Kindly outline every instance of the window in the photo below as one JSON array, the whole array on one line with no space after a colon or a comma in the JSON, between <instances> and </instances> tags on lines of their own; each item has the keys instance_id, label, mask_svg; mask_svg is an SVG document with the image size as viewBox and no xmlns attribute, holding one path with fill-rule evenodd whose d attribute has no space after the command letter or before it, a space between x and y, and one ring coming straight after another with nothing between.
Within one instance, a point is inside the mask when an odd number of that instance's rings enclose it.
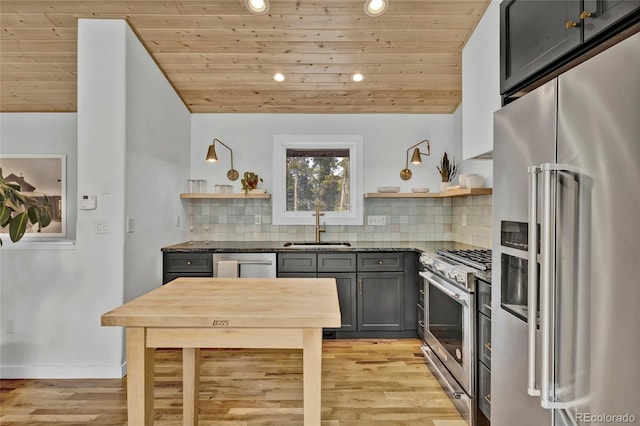
<instances>
[{"instance_id":1,"label":"window","mask_svg":"<svg viewBox=\"0 0 640 426\"><path fill-rule=\"evenodd\" d=\"M317 205L324 214L322 222L331 225L362 225L362 137L358 135L275 135L274 140L274 161L273 224L287 225L315 224L314 212Z\"/></svg>"}]
</instances>

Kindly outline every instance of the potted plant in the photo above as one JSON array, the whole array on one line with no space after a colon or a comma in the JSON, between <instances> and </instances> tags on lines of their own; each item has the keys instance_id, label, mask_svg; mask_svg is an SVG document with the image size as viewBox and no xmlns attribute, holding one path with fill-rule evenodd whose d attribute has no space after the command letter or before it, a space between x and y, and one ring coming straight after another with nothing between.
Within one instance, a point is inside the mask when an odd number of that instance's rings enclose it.
<instances>
[{"instance_id":1,"label":"potted plant","mask_svg":"<svg viewBox=\"0 0 640 426\"><path fill-rule=\"evenodd\" d=\"M457 172L457 165L455 162L455 158L450 163L447 153L445 152L437 167L441 177L440 191L444 191L448 186L450 186L449 182L451 182L455 176Z\"/></svg>"},{"instance_id":2,"label":"potted plant","mask_svg":"<svg viewBox=\"0 0 640 426\"><path fill-rule=\"evenodd\" d=\"M43 228L48 226L52 220L51 201L46 195L41 206L36 198L22 194L20 185L6 181L0 167L0 226L9 228L9 234L11 241L16 242L20 240L24 235L29 223L33 225L38 224L38 233ZM0 239L0 247L2 244L2 239Z\"/></svg>"},{"instance_id":3,"label":"potted plant","mask_svg":"<svg viewBox=\"0 0 640 426\"><path fill-rule=\"evenodd\" d=\"M242 189L246 195L256 189L258 185L258 182L263 182L263 179L259 177L256 173L247 171L243 173L243 178L241 179Z\"/></svg>"}]
</instances>

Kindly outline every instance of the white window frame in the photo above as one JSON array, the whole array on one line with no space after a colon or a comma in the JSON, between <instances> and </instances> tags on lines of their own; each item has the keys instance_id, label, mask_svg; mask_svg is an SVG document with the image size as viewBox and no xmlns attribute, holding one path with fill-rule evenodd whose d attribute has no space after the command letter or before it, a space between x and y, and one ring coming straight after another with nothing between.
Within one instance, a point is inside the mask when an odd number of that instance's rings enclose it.
<instances>
[{"instance_id":1,"label":"white window frame","mask_svg":"<svg viewBox=\"0 0 640 426\"><path fill-rule=\"evenodd\" d=\"M286 157L287 149L349 149L350 167L350 210L346 212L324 212L320 222L327 225L363 225L363 135L273 135L273 165L272 224L277 225L315 225L315 217L312 212L286 211Z\"/></svg>"}]
</instances>

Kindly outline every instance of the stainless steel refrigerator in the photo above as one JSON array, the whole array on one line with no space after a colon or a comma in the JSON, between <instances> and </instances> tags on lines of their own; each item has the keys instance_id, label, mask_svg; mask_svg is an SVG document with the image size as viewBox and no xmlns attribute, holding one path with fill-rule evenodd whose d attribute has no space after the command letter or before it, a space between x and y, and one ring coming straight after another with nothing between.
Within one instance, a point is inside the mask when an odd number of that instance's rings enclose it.
<instances>
[{"instance_id":1,"label":"stainless steel refrigerator","mask_svg":"<svg viewBox=\"0 0 640 426\"><path fill-rule=\"evenodd\" d=\"M491 423L495 426L525 426L640 423L640 33L636 33L497 111L494 118L494 186L493 203Z\"/></svg>"}]
</instances>

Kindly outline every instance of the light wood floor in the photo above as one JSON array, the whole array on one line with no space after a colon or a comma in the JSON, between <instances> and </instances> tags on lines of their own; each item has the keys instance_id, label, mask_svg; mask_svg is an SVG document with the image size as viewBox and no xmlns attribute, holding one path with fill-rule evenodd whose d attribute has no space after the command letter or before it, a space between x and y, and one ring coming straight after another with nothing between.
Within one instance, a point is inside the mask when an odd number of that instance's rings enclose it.
<instances>
[{"instance_id":1,"label":"light wood floor","mask_svg":"<svg viewBox=\"0 0 640 426\"><path fill-rule=\"evenodd\" d=\"M461 426L465 424L426 366L417 339L396 340L327 340L323 341L322 406L323 425L396 425ZM201 425L302 425L302 352L292 350L203 350L201 354L200 411L199 420ZM80 380L1 380L0 424L4 426L23 425L126 425L126 379L84 379ZM155 379L155 425L182 425L181 350L156 350Z\"/></svg>"}]
</instances>

